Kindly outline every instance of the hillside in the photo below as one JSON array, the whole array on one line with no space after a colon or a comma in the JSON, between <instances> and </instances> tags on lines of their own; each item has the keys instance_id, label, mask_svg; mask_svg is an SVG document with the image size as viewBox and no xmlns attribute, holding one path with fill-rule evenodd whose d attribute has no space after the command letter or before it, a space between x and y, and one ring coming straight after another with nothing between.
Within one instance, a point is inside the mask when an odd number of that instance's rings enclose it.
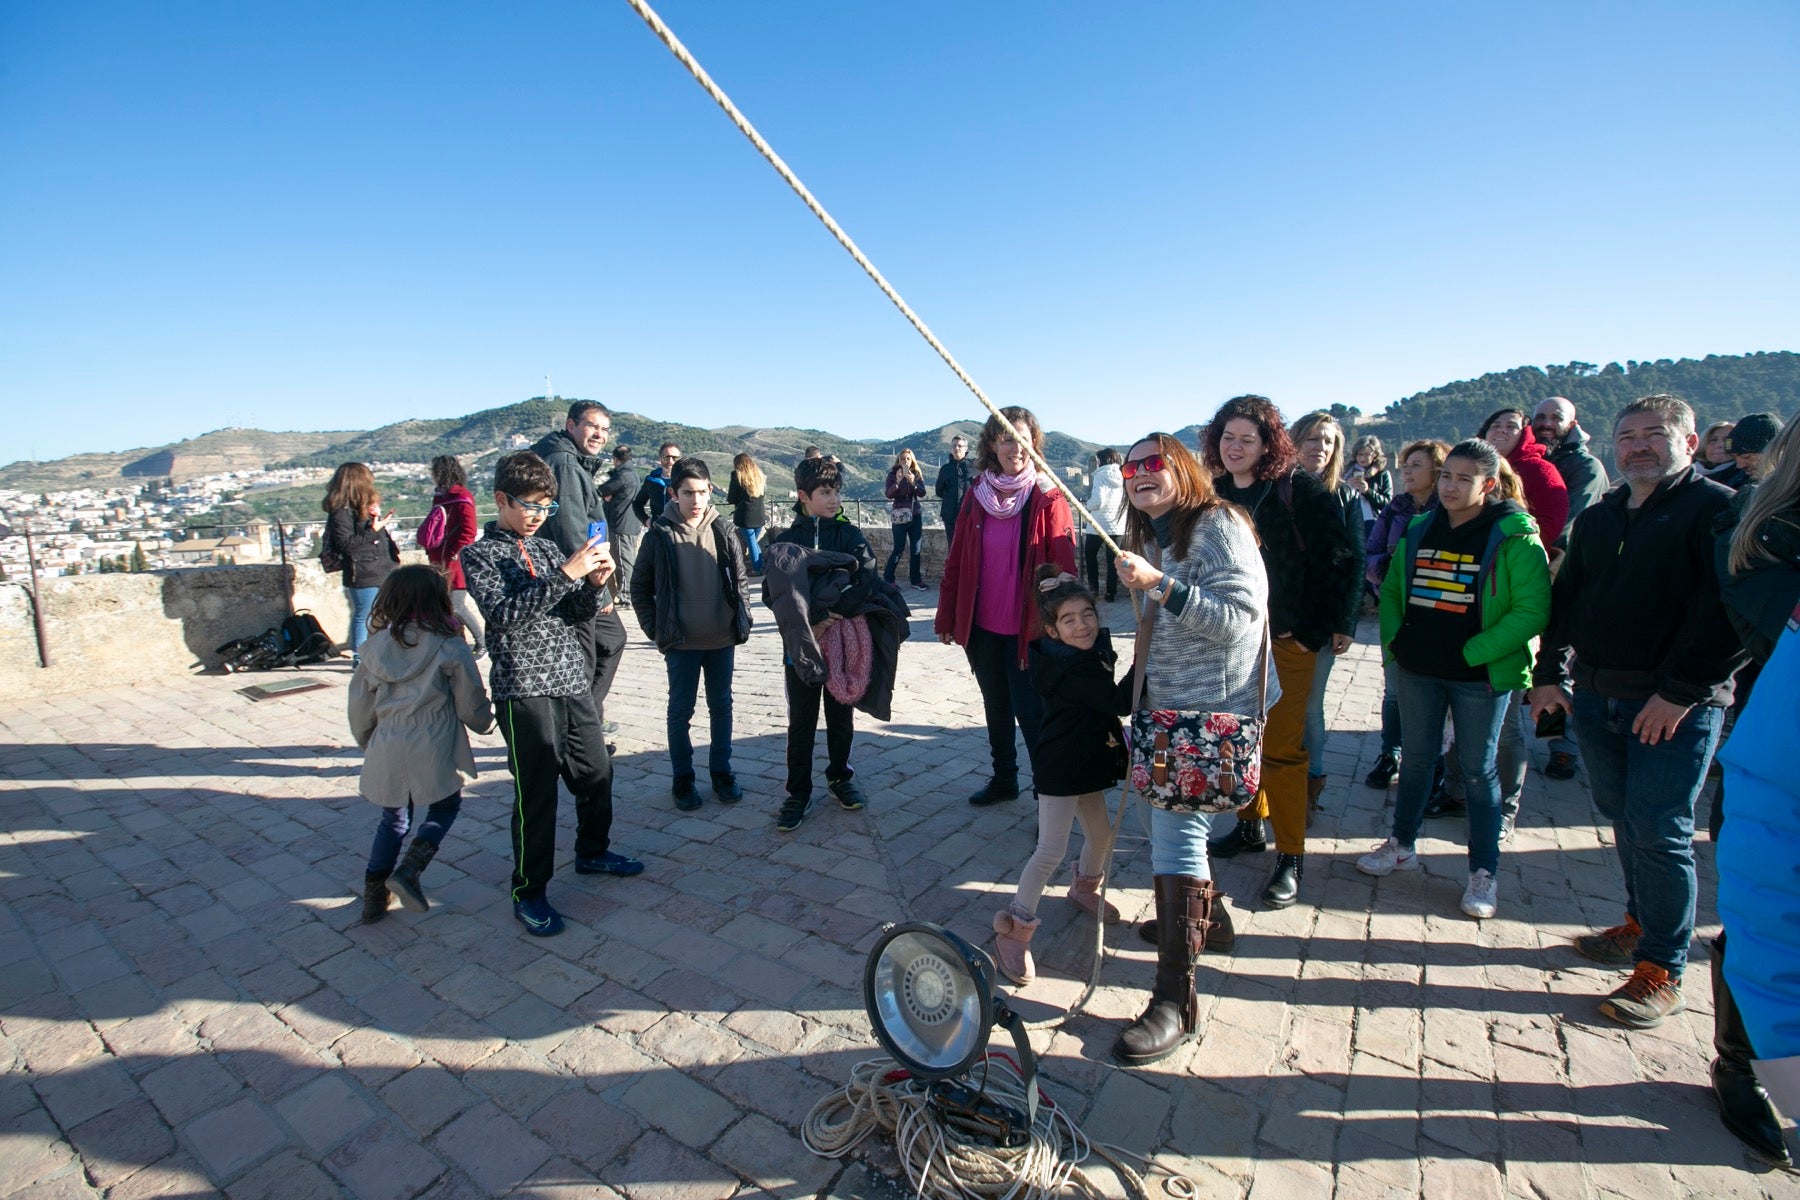
<instances>
[{"instance_id":1,"label":"hillside","mask_svg":"<svg viewBox=\"0 0 1800 1200\"><path fill-rule=\"evenodd\" d=\"M24 490L64 490L92 486L118 486L133 479L170 478L180 482L196 476L241 470L256 470L296 455L308 454L356 435L354 431L282 432L235 428L223 429L160 447L136 449L113 453L88 453L46 462L17 461L0 468L0 487Z\"/></svg>"}]
</instances>

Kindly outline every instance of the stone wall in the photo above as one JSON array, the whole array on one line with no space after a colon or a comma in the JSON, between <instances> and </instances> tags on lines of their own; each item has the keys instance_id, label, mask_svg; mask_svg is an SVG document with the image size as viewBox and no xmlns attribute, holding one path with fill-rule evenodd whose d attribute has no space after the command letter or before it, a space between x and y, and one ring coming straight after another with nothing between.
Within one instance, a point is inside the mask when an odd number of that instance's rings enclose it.
<instances>
[{"instance_id":1,"label":"stone wall","mask_svg":"<svg viewBox=\"0 0 1800 1200\"><path fill-rule=\"evenodd\" d=\"M316 559L291 564L215 567L139 573L46 578L41 581L50 668L40 667L28 593L20 583L0 585L0 699L9 700L161 679L218 668L217 646L262 631L281 622L291 593L295 609L311 610L331 637L342 641L348 638L349 612L338 576L323 573ZM402 558L423 560L417 553Z\"/></svg>"},{"instance_id":2,"label":"stone wall","mask_svg":"<svg viewBox=\"0 0 1800 1200\"><path fill-rule=\"evenodd\" d=\"M283 620L291 593L295 610L310 610L333 639L348 640L349 612L338 576L324 574L315 558L289 564L209 567L152 572L46 578L41 581L50 668L40 667L28 593L20 583L0 584L0 701L144 682L219 668L216 648L236 638L257 634ZM922 570L927 585L941 580L946 547L944 529L926 528L922 542ZM884 565L892 544L891 528L884 524L864 528L879 567ZM897 565L897 578L904 584L908 568L904 560ZM423 555L414 550L401 555L407 561L423 561Z\"/></svg>"}]
</instances>

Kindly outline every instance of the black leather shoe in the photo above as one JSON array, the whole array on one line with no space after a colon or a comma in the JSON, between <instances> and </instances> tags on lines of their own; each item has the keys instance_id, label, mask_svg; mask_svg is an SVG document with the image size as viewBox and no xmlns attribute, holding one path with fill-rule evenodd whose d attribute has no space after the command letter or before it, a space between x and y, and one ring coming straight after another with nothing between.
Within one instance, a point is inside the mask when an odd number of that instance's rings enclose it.
<instances>
[{"instance_id":1,"label":"black leather shoe","mask_svg":"<svg viewBox=\"0 0 1800 1200\"><path fill-rule=\"evenodd\" d=\"M744 792L732 774L713 774L712 779L712 790L720 802L732 805L742 799Z\"/></svg>"},{"instance_id":2,"label":"black leather shoe","mask_svg":"<svg viewBox=\"0 0 1800 1200\"><path fill-rule=\"evenodd\" d=\"M1298 890L1303 874L1303 863L1301 855L1279 854L1276 867L1262 896L1263 905L1270 908L1285 908L1295 903L1298 897Z\"/></svg>"},{"instance_id":3,"label":"black leather shoe","mask_svg":"<svg viewBox=\"0 0 1800 1200\"><path fill-rule=\"evenodd\" d=\"M1792 1160L1783 1138L1781 1128L1768 1095L1753 1072L1742 1072L1715 1058L1711 1067L1712 1085L1723 1125L1758 1157L1784 1167L1792 1166Z\"/></svg>"},{"instance_id":4,"label":"black leather shoe","mask_svg":"<svg viewBox=\"0 0 1800 1200\"><path fill-rule=\"evenodd\" d=\"M1019 792L1016 777L1006 776L995 776L979 791L969 798L969 803L974 806L983 807L997 803L1017 799Z\"/></svg>"},{"instance_id":5,"label":"black leather shoe","mask_svg":"<svg viewBox=\"0 0 1800 1200\"><path fill-rule=\"evenodd\" d=\"M702 800L693 776L685 776L675 779L672 789L672 794L676 808L682 811L693 811L701 808Z\"/></svg>"},{"instance_id":6,"label":"black leather shoe","mask_svg":"<svg viewBox=\"0 0 1800 1200\"><path fill-rule=\"evenodd\" d=\"M1210 859L1224 859L1233 857L1241 853L1264 852L1268 847L1265 825L1262 820L1254 818L1248 819L1240 818L1233 829L1224 835L1208 841L1208 853Z\"/></svg>"}]
</instances>

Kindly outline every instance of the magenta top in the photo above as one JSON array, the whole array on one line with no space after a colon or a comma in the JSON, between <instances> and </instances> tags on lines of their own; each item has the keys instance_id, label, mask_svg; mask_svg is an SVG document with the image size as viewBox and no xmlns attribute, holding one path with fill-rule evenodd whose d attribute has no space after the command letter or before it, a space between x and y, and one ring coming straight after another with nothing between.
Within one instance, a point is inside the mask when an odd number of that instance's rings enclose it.
<instances>
[{"instance_id":1,"label":"magenta top","mask_svg":"<svg viewBox=\"0 0 1800 1200\"><path fill-rule=\"evenodd\" d=\"M1002 519L987 513L983 527L981 562L975 613L975 625L992 633L1011 636L1018 636L1022 603L1019 559L1020 541L1020 516Z\"/></svg>"}]
</instances>

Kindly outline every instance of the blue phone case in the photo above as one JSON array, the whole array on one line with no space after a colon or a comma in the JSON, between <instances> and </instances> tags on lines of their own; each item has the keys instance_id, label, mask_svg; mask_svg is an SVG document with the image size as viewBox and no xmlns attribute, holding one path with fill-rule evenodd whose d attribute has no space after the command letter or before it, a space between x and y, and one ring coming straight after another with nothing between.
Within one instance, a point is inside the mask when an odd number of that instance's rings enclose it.
<instances>
[{"instance_id":1,"label":"blue phone case","mask_svg":"<svg viewBox=\"0 0 1800 1200\"><path fill-rule=\"evenodd\" d=\"M588 540L590 544L597 543L606 543L609 539L608 523L603 519L590 521L588 528Z\"/></svg>"}]
</instances>

